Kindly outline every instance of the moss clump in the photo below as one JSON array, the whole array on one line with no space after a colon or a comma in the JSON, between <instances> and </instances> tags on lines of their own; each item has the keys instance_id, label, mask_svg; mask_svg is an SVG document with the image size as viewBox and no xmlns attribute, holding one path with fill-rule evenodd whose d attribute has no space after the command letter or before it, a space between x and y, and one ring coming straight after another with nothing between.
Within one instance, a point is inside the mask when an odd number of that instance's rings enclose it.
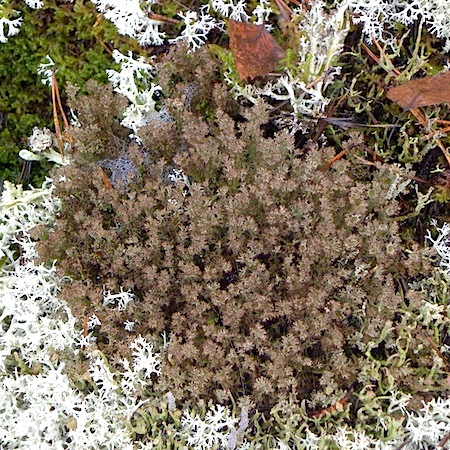
<instances>
[{"instance_id":1,"label":"moss clump","mask_svg":"<svg viewBox=\"0 0 450 450\"><path fill-rule=\"evenodd\" d=\"M373 354L382 359L395 347L396 314L405 300L397 288L398 280L409 280L428 271L417 251L408 256L399 236L399 204L390 197L394 176L387 165L374 169L349 161L339 161L326 171L319 170L334 154L333 148L310 145L298 150L288 132L268 132L271 120L263 104L236 112L237 105L229 100L222 85L214 84L210 76L214 63L205 49L191 81L202 87L209 79L210 120L198 116L195 103L186 103L183 95L164 101L173 122L166 124L154 122L138 131L145 148L122 138L120 149L98 137L98 129L85 130L80 147L93 140L99 148L88 159L85 152L75 153L73 164L58 170L55 179L65 174L66 182L58 184L56 192L63 201L61 214L49 238L38 245L43 259L57 258L60 272L75 279L62 292L80 318L96 314L102 323L97 345L114 360L129 353L129 341L139 334L151 339L166 331L168 338L161 375L155 389L172 392L178 400L195 404L200 398L226 402L232 397L248 396L262 409L288 399L297 404L307 398L312 406L325 405L327 397L340 395L358 381L359 373L367 362L365 352L370 343L376 342L389 322L393 331L391 346L380 344ZM116 189L109 189L98 170L105 156L126 158L137 170ZM124 311L102 306L102 291L132 288L137 300ZM114 104L112 92L93 87L93 93L78 102L85 114L98 110L98 96L104 96L103 104ZM350 134L347 145L357 149L361 144L359 134ZM414 371L405 369L403 383L418 388L417 382L407 377ZM125 331L123 325L126 320L136 323L132 333ZM184 93L185 80L174 91ZM103 130L105 136L111 135L110 129ZM92 123L99 122L94 112Z\"/></svg>"}]
</instances>

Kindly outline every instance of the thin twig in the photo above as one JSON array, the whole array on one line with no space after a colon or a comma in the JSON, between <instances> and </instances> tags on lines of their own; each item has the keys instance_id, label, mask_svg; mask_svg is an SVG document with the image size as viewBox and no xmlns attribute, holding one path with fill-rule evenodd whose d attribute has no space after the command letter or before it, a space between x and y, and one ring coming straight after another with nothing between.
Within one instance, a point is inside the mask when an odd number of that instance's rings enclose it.
<instances>
[{"instance_id":1,"label":"thin twig","mask_svg":"<svg viewBox=\"0 0 450 450\"><path fill-rule=\"evenodd\" d=\"M60 152L63 159L64 159L64 146L61 133L59 121L57 108L56 81L55 70L53 69L51 86L52 98L52 103L53 115L55 130L56 135Z\"/></svg>"},{"instance_id":2,"label":"thin twig","mask_svg":"<svg viewBox=\"0 0 450 450\"><path fill-rule=\"evenodd\" d=\"M327 169L338 160L344 156L349 150L349 148L346 148L340 152L328 161L324 166L320 168L320 171L324 172Z\"/></svg>"},{"instance_id":3,"label":"thin twig","mask_svg":"<svg viewBox=\"0 0 450 450\"><path fill-rule=\"evenodd\" d=\"M112 52L110 48L94 33L95 34L93 34L98 43L102 46L109 55L112 56Z\"/></svg>"}]
</instances>

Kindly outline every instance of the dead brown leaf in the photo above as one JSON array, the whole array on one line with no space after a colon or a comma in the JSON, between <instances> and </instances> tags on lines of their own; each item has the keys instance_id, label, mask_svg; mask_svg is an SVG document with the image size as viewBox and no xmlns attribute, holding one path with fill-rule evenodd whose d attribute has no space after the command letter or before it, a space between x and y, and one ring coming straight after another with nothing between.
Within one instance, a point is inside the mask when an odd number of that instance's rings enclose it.
<instances>
[{"instance_id":1,"label":"dead brown leaf","mask_svg":"<svg viewBox=\"0 0 450 450\"><path fill-rule=\"evenodd\" d=\"M277 62L285 57L285 51L280 47L272 36L267 30L264 25L257 25L249 23L240 22L230 19L228 23L228 31L230 39L230 48L233 54L238 75L242 81L251 80L259 76L265 76L274 70Z\"/></svg>"},{"instance_id":2,"label":"dead brown leaf","mask_svg":"<svg viewBox=\"0 0 450 450\"><path fill-rule=\"evenodd\" d=\"M399 86L389 89L386 94L388 98L396 103L406 111L419 107L428 106L445 103L450 103L450 71L445 73L426 77L409 81Z\"/></svg>"}]
</instances>

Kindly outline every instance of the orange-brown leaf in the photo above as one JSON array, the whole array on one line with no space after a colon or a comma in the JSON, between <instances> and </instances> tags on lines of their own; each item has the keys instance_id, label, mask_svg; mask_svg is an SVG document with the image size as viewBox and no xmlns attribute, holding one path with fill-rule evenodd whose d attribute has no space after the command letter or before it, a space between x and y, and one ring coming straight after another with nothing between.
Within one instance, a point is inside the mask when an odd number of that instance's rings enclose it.
<instances>
[{"instance_id":1,"label":"orange-brown leaf","mask_svg":"<svg viewBox=\"0 0 450 450\"><path fill-rule=\"evenodd\" d=\"M107 189L113 189L113 187L107 175L103 169L104 168L99 167L99 169L102 179L103 183Z\"/></svg>"},{"instance_id":2,"label":"orange-brown leaf","mask_svg":"<svg viewBox=\"0 0 450 450\"><path fill-rule=\"evenodd\" d=\"M450 72L426 77L409 81L399 86L389 89L386 95L388 98L396 103L406 111L415 108L445 103L450 103Z\"/></svg>"},{"instance_id":3,"label":"orange-brown leaf","mask_svg":"<svg viewBox=\"0 0 450 450\"><path fill-rule=\"evenodd\" d=\"M259 76L264 76L273 71L278 61L285 57L285 51L280 47L272 36L267 30L264 25L257 25L249 23L240 22L230 19L228 23L228 31L230 39L230 48L234 57L235 62L238 75L242 81L251 80Z\"/></svg>"}]
</instances>

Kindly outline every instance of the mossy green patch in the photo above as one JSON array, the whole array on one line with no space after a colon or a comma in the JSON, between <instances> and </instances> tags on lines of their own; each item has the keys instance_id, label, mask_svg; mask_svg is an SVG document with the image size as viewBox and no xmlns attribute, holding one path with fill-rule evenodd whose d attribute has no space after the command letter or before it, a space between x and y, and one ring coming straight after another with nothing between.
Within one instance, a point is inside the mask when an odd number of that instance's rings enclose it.
<instances>
[{"instance_id":1,"label":"mossy green patch","mask_svg":"<svg viewBox=\"0 0 450 450\"><path fill-rule=\"evenodd\" d=\"M47 1L42 9L32 10L21 4L13 6L24 19L19 33L0 46L0 179L18 180L23 163L18 155L19 149L27 147L27 136L31 135L33 127L46 127L53 129L52 101L50 87L42 84L38 69L40 64L48 62L45 56L49 55L55 63L59 88L64 100L64 88L67 81L80 86L83 93L86 80L94 79L103 84L107 82L106 68L115 68L114 61L97 40L96 36L110 46L124 52L131 50L138 52L143 51L133 39L120 37L112 23L101 19L96 26L98 15L92 2L80 0L72 3L54 1ZM32 184L39 185L45 176L46 170L40 170L36 165L29 180Z\"/></svg>"}]
</instances>

